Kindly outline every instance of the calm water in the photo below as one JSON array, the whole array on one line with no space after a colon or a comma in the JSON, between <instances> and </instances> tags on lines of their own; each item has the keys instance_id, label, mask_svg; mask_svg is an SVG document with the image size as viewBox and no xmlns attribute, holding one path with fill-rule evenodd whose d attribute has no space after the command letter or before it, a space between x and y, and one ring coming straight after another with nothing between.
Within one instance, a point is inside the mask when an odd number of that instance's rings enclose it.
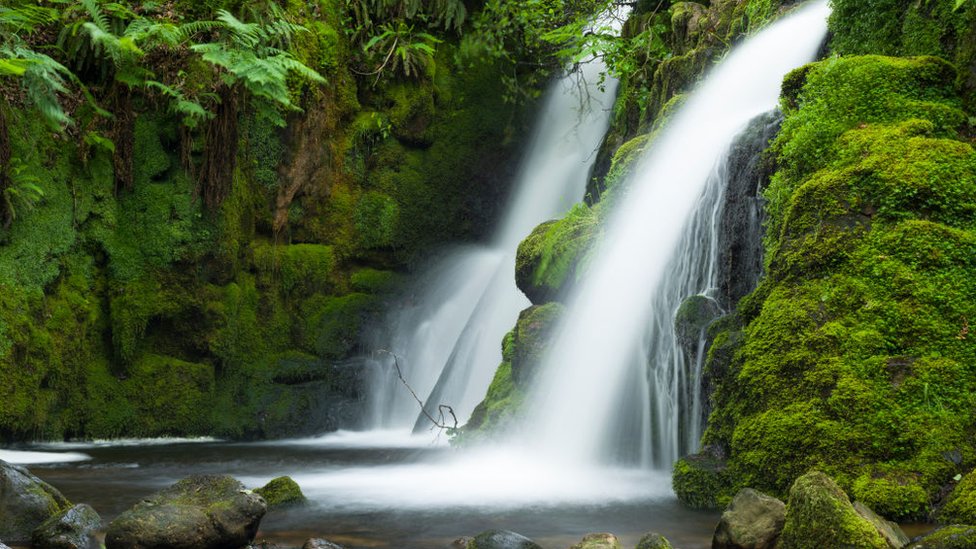
<instances>
[{"instance_id":1,"label":"calm water","mask_svg":"<svg viewBox=\"0 0 976 549\"><path fill-rule=\"evenodd\" d=\"M90 503L107 522L142 498L192 473L228 473L240 479L249 487L257 487L273 477L285 474L295 477L311 501L307 507L270 512L262 522L258 538L285 546L299 546L308 537L323 537L351 548L446 548L456 538L495 528L511 529L533 538L546 548L566 548L579 540L584 533L609 531L619 536L625 548L634 546L641 533L659 531L682 549L707 548L719 513L694 511L681 507L670 493L668 476L636 471L575 472L536 468L500 454L465 456L429 438L340 436L273 443L178 442L161 444L101 445L49 445L18 449L83 452L92 459L73 463L28 465L33 472L62 491L71 501Z\"/></svg>"}]
</instances>

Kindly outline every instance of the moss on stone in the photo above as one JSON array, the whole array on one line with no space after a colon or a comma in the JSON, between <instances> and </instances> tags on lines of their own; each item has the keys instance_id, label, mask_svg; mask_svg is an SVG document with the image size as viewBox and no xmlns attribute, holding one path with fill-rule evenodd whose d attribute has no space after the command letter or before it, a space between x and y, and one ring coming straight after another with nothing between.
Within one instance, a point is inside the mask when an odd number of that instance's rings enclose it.
<instances>
[{"instance_id":1,"label":"moss on stone","mask_svg":"<svg viewBox=\"0 0 976 549\"><path fill-rule=\"evenodd\" d=\"M851 490L853 498L865 504L879 514L897 521L921 521L928 518L930 503L929 493L919 482L917 476L903 472L884 474L883 470L863 474L854 481Z\"/></svg>"},{"instance_id":2,"label":"moss on stone","mask_svg":"<svg viewBox=\"0 0 976 549\"><path fill-rule=\"evenodd\" d=\"M541 224L519 245L516 262L516 281L520 289L536 304L560 299L582 273L585 268L587 255L597 235L597 217L593 210L585 205L579 203L562 219Z\"/></svg>"},{"instance_id":3,"label":"moss on stone","mask_svg":"<svg viewBox=\"0 0 976 549\"><path fill-rule=\"evenodd\" d=\"M301 505L307 501L298 484L290 476L281 476L273 479L262 487L254 490L254 492L263 497L269 509L271 509Z\"/></svg>"},{"instance_id":4,"label":"moss on stone","mask_svg":"<svg viewBox=\"0 0 976 549\"><path fill-rule=\"evenodd\" d=\"M912 549L969 549L976 546L976 526L960 525L951 525L939 528L933 532L924 536L919 540L914 541L909 547Z\"/></svg>"},{"instance_id":5,"label":"moss on stone","mask_svg":"<svg viewBox=\"0 0 976 549\"><path fill-rule=\"evenodd\" d=\"M777 546L783 549L817 549L825 547L842 547L861 549L888 549L888 545L873 525L861 517L856 511L845 493L828 477L822 473L815 471L799 477L791 488L787 506L786 521Z\"/></svg>"},{"instance_id":6,"label":"moss on stone","mask_svg":"<svg viewBox=\"0 0 976 549\"><path fill-rule=\"evenodd\" d=\"M976 473L970 472L961 479L950 494L945 504L939 511L937 517L940 522L946 524L976 524Z\"/></svg>"},{"instance_id":7,"label":"moss on stone","mask_svg":"<svg viewBox=\"0 0 976 549\"><path fill-rule=\"evenodd\" d=\"M679 459L673 466L672 475L672 486L678 498L683 504L696 509L720 509L729 503L737 490L733 482L733 478L729 473L725 460L704 454L696 454Z\"/></svg>"}]
</instances>

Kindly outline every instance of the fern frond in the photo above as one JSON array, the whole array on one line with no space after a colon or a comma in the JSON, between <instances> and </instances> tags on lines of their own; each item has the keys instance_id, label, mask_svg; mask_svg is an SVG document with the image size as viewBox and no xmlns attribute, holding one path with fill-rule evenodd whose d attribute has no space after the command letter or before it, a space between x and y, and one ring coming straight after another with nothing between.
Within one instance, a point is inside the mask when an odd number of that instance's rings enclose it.
<instances>
[{"instance_id":1,"label":"fern frond","mask_svg":"<svg viewBox=\"0 0 976 549\"><path fill-rule=\"evenodd\" d=\"M81 3L92 19L95 26L102 32L107 34L111 34L111 30L109 20L103 11L98 0L81 0Z\"/></svg>"},{"instance_id":2,"label":"fern frond","mask_svg":"<svg viewBox=\"0 0 976 549\"><path fill-rule=\"evenodd\" d=\"M249 47L255 47L260 44L264 34L262 31L261 26L253 23L244 23L225 10L220 9L218 12L217 20L223 22L226 28L243 44Z\"/></svg>"},{"instance_id":3,"label":"fern frond","mask_svg":"<svg viewBox=\"0 0 976 549\"><path fill-rule=\"evenodd\" d=\"M56 22L59 17L59 13L56 9L30 5L17 8L11 8L0 6L0 28L8 31L14 33L24 32L29 34L38 28L44 25Z\"/></svg>"}]
</instances>

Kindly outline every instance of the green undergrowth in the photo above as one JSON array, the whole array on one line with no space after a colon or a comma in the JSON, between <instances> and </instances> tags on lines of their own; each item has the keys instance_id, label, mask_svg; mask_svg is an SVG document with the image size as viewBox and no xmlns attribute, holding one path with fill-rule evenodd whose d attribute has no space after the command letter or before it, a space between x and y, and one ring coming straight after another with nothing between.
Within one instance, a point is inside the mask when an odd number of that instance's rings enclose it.
<instances>
[{"instance_id":1,"label":"green undergrowth","mask_svg":"<svg viewBox=\"0 0 976 549\"><path fill-rule=\"evenodd\" d=\"M740 330L733 325L715 343L739 340L729 353L713 346L708 367L718 380L705 443L725 448L730 485L716 494L713 480L678 493L681 498L725 498L744 485L782 496L795 479L813 467L830 474L847 491L889 519L924 520L940 490L963 465L976 462L976 367L969 323L976 311L970 296L976 289L976 152L958 135L964 121L952 66L937 58L836 57L795 70L784 82L785 123L772 149L779 167L768 189L767 277L739 307Z\"/></svg>"}]
</instances>

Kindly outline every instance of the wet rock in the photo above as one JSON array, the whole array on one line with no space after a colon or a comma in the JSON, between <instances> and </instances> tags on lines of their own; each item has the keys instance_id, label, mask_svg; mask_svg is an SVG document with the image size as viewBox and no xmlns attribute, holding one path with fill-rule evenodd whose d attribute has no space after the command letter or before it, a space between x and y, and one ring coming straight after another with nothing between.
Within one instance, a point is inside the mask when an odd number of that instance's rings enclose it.
<instances>
[{"instance_id":1,"label":"wet rock","mask_svg":"<svg viewBox=\"0 0 976 549\"><path fill-rule=\"evenodd\" d=\"M703 336L708 325L722 314L721 308L715 300L703 295L695 295L687 298L682 302L675 316L674 323L675 332L679 345L688 352L693 353L697 350L698 342Z\"/></svg>"},{"instance_id":2,"label":"wet rock","mask_svg":"<svg viewBox=\"0 0 976 549\"><path fill-rule=\"evenodd\" d=\"M829 476L817 471L813 471L798 478L791 487L785 522L778 548L783 549L818 549L830 547L853 549L888 549L888 545L872 524L859 515L844 492Z\"/></svg>"},{"instance_id":3,"label":"wet rock","mask_svg":"<svg viewBox=\"0 0 976 549\"><path fill-rule=\"evenodd\" d=\"M32 534L32 548L37 549L98 549L99 545L95 537L95 533L101 526L101 517L92 507L86 504L78 504L48 519L35 529Z\"/></svg>"},{"instance_id":4,"label":"wet rock","mask_svg":"<svg viewBox=\"0 0 976 549\"><path fill-rule=\"evenodd\" d=\"M958 525L950 525L938 529L930 533L915 539L910 542L906 549L971 549L976 547L976 526Z\"/></svg>"},{"instance_id":5,"label":"wet rock","mask_svg":"<svg viewBox=\"0 0 976 549\"><path fill-rule=\"evenodd\" d=\"M540 546L530 539L517 533L505 530L488 530L477 535L468 545L468 549L542 549Z\"/></svg>"},{"instance_id":6,"label":"wet rock","mask_svg":"<svg viewBox=\"0 0 976 549\"><path fill-rule=\"evenodd\" d=\"M6 545L1 541L0 542L0 549L11 549L10 547Z\"/></svg>"},{"instance_id":7,"label":"wet rock","mask_svg":"<svg viewBox=\"0 0 976 549\"><path fill-rule=\"evenodd\" d=\"M878 532L887 542L890 547L894 549L900 549L911 541L908 537L896 523L886 520L878 515L866 505L860 502L854 502L854 508L860 516L872 524Z\"/></svg>"},{"instance_id":8,"label":"wet rock","mask_svg":"<svg viewBox=\"0 0 976 549\"><path fill-rule=\"evenodd\" d=\"M253 491L262 497L265 501L269 509L305 504L307 501L298 484L290 477L286 476L282 476L271 480L264 486Z\"/></svg>"},{"instance_id":9,"label":"wet rock","mask_svg":"<svg viewBox=\"0 0 976 549\"><path fill-rule=\"evenodd\" d=\"M333 543L327 540L319 538L311 538L306 540L301 549L345 549L341 546Z\"/></svg>"},{"instance_id":10,"label":"wet rock","mask_svg":"<svg viewBox=\"0 0 976 549\"><path fill-rule=\"evenodd\" d=\"M571 549L621 549L620 543L616 536L610 533L591 533L584 536L580 543L572 546Z\"/></svg>"},{"instance_id":11,"label":"wet rock","mask_svg":"<svg viewBox=\"0 0 976 549\"><path fill-rule=\"evenodd\" d=\"M46 520L70 506L70 502L56 489L32 474L25 468L0 460L0 532L0 538L12 543L28 542L34 529Z\"/></svg>"},{"instance_id":12,"label":"wet rock","mask_svg":"<svg viewBox=\"0 0 976 549\"><path fill-rule=\"evenodd\" d=\"M712 549L773 549L785 523L786 507L782 501L749 488L739 491L723 513L713 536Z\"/></svg>"},{"instance_id":13,"label":"wet rock","mask_svg":"<svg viewBox=\"0 0 976 549\"><path fill-rule=\"evenodd\" d=\"M228 475L193 475L149 497L121 515L109 525L105 541L106 549L226 549L244 546L252 541L267 507L265 501L258 495L246 490L240 482Z\"/></svg>"},{"instance_id":14,"label":"wet rock","mask_svg":"<svg viewBox=\"0 0 976 549\"><path fill-rule=\"evenodd\" d=\"M671 543L663 536L654 532L643 535L637 543L636 549L674 549Z\"/></svg>"},{"instance_id":15,"label":"wet rock","mask_svg":"<svg viewBox=\"0 0 976 549\"><path fill-rule=\"evenodd\" d=\"M463 536L454 540L451 545L451 549L467 549L469 545L473 542L474 538L467 536Z\"/></svg>"}]
</instances>

